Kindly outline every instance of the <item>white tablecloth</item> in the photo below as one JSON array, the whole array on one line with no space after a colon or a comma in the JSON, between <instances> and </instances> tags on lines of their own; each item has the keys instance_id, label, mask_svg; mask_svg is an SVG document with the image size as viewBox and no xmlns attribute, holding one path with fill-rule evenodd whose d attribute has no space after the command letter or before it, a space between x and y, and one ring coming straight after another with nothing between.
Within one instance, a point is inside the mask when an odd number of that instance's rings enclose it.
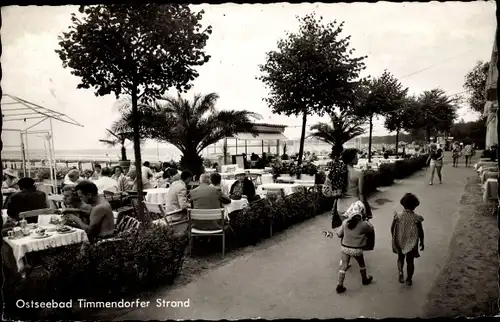
<instances>
[{"instance_id":1,"label":"white tablecloth","mask_svg":"<svg viewBox=\"0 0 500 322\"><path fill-rule=\"evenodd\" d=\"M298 192L297 191L299 187L303 187L303 185L297 184L283 184L277 183L275 184L264 184L258 187L257 190L257 194L262 195L260 196L265 196L266 194L265 190L268 189L283 189L285 194L285 195L289 195L293 193Z\"/></svg>"},{"instance_id":2,"label":"white tablecloth","mask_svg":"<svg viewBox=\"0 0 500 322\"><path fill-rule=\"evenodd\" d=\"M274 183L273 176L272 174L265 174L261 175L261 180L262 184L267 184Z\"/></svg>"},{"instance_id":3,"label":"white tablecloth","mask_svg":"<svg viewBox=\"0 0 500 322\"><path fill-rule=\"evenodd\" d=\"M224 206L225 211L227 215L235 211L240 210L248 206L249 204L248 200L244 198L243 198L239 200L232 200L232 202L231 203Z\"/></svg>"},{"instance_id":4,"label":"white tablecloth","mask_svg":"<svg viewBox=\"0 0 500 322\"><path fill-rule=\"evenodd\" d=\"M42 239L38 239L34 238L34 233L28 236L17 239L9 239L8 237L4 237L4 241L12 248L13 254L19 270L20 272L24 267L23 257L30 252L34 252L46 249L59 247L83 242L88 240L86 233L83 230L74 228L74 232L64 234L60 234L54 231L47 233L52 236ZM55 225L49 225L43 228L55 228Z\"/></svg>"},{"instance_id":5,"label":"white tablecloth","mask_svg":"<svg viewBox=\"0 0 500 322\"><path fill-rule=\"evenodd\" d=\"M498 183L497 179L494 179L490 178L488 179L487 179L484 185L483 202L487 202L490 200L494 200L498 198Z\"/></svg>"},{"instance_id":6,"label":"white tablecloth","mask_svg":"<svg viewBox=\"0 0 500 322\"><path fill-rule=\"evenodd\" d=\"M474 165L474 167L477 171L480 167L489 166L487 167L492 166L492 167L497 165L497 162L487 161L480 161Z\"/></svg>"},{"instance_id":7,"label":"white tablecloth","mask_svg":"<svg viewBox=\"0 0 500 322\"><path fill-rule=\"evenodd\" d=\"M167 192L168 194L169 188L157 188L155 189L147 189L143 191L147 193L145 197L145 201L149 203L162 204L166 204Z\"/></svg>"}]
</instances>

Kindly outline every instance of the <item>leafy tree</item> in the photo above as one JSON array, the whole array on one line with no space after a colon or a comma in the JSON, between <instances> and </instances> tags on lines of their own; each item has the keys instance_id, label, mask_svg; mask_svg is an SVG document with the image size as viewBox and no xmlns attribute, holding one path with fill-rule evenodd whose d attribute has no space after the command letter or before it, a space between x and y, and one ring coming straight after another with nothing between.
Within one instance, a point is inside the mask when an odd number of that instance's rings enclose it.
<instances>
[{"instance_id":1,"label":"leafy tree","mask_svg":"<svg viewBox=\"0 0 500 322\"><path fill-rule=\"evenodd\" d=\"M489 68L489 62L478 61L474 67L465 77L464 87L469 96L468 96L467 100L471 109L476 112L482 115L484 110L484 106L486 102L486 84Z\"/></svg>"},{"instance_id":2,"label":"leafy tree","mask_svg":"<svg viewBox=\"0 0 500 322\"><path fill-rule=\"evenodd\" d=\"M385 113L385 120L384 124L385 128L391 132L396 132L396 136L395 138L396 142L396 146L395 150L397 155L398 151L399 135L402 130L407 130L411 131L412 121L413 116L412 111L417 105L417 98L413 96L409 97L405 97L405 98L401 107Z\"/></svg>"},{"instance_id":3,"label":"leafy tree","mask_svg":"<svg viewBox=\"0 0 500 322\"><path fill-rule=\"evenodd\" d=\"M408 89L403 87L399 80L386 70L380 77L373 79L368 79L360 85L356 93L353 106L355 115L367 119L369 124L368 159L371 163L372 134L373 130L373 119L378 115L384 115L393 111L400 109L406 96Z\"/></svg>"},{"instance_id":4,"label":"leafy tree","mask_svg":"<svg viewBox=\"0 0 500 322\"><path fill-rule=\"evenodd\" d=\"M343 144L356 137L365 133L365 129L361 126L364 124L364 120L344 110L343 112L331 114L331 124L320 122L311 126L311 132L308 136L317 139L332 145L332 158L338 159L342 153L343 149Z\"/></svg>"},{"instance_id":5,"label":"leafy tree","mask_svg":"<svg viewBox=\"0 0 500 322\"><path fill-rule=\"evenodd\" d=\"M475 121L469 122L461 122L453 124L450 131L450 136L454 137L454 140L459 141L468 141L475 144L479 147L485 147L486 127L483 118Z\"/></svg>"},{"instance_id":6,"label":"leafy tree","mask_svg":"<svg viewBox=\"0 0 500 322\"><path fill-rule=\"evenodd\" d=\"M410 114L408 128L415 131L421 129L425 130L425 138L428 142L433 133L440 131L444 132L449 131L453 123L457 116L457 106L458 98L451 98L441 89L437 88L429 91L424 91L418 98L416 106L408 111Z\"/></svg>"},{"instance_id":7,"label":"leafy tree","mask_svg":"<svg viewBox=\"0 0 500 322\"><path fill-rule=\"evenodd\" d=\"M258 77L270 90L270 96L264 99L270 106L273 112L278 114L302 116L302 128L299 152L298 163L302 163L307 116L315 113L319 115L332 112L336 106L344 109L349 105L352 92L357 85L360 72L365 68L363 61L366 57L353 57L354 49L350 48L350 36L342 37L343 23L339 24L335 21L325 24L312 13L301 18L297 17L300 23L299 31L295 33L288 32L285 38L278 40L277 49L267 53L266 63L259 66L262 76Z\"/></svg>"},{"instance_id":8,"label":"leafy tree","mask_svg":"<svg viewBox=\"0 0 500 322\"><path fill-rule=\"evenodd\" d=\"M196 94L191 102L181 97L165 97L148 106L141 109L142 122L140 124L140 132L142 137L172 144L180 150L182 154L180 164L183 169L189 169L193 174L198 175L202 173L203 159L201 155L202 150L223 139L244 132L257 134L251 119L254 118L259 119L260 115L246 110L238 111L218 111L214 108L219 95L213 93L205 95ZM122 117L114 125L115 129L126 132L129 128L133 116L129 107L128 111L124 110Z\"/></svg>"},{"instance_id":9,"label":"leafy tree","mask_svg":"<svg viewBox=\"0 0 500 322\"><path fill-rule=\"evenodd\" d=\"M130 95L133 115L132 122L135 162L138 174L137 181L139 200L143 198L139 128L140 118L138 100L148 101L159 97L169 89L173 87L180 91L186 91L191 87L190 83L199 75L194 68L207 62L210 57L203 51L212 27L202 29L200 22L204 11L194 13L187 5L150 3L138 5L125 5L119 4L109 5L79 6L80 17L72 13L70 30L59 37L60 50L56 50L63 63L63 67L72 69L72 74L81 78L81 82L76 88L94 88L96 97L114 93L117 98L121 95ZM139 219L143 219L144 208L140 202Z\"/></svg>"}]
</instances>

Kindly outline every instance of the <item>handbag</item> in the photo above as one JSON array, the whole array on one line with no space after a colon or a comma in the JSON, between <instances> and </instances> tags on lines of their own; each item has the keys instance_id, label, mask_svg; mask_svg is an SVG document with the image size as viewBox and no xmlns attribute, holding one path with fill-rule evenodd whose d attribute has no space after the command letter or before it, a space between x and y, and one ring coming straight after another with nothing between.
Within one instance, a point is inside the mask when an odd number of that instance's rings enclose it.
<instances>
[{"instance_id":1,"label":"handbag","mask_svg":"<svg viewBox=\"0 0 500 322\"><path fill-rule=\"evenodd\" d=\"M332 189L332 184L331 180L327 177L324 184L323 185L322 190L322 194L326 197L330 198L334 196Z\"/></svg>"},{"instance_id":2,"label":"handbag","mask_svg":"<svg viewBox=\"0 0 500 322\"><path fill-rule=\"evenodd\" d=\"M334 201L333 207L332 210L332 215L331 228L334 229L340 227L342 224L342 220L339 213L338 212L338 208L337 206L338 200L337 197Z\"/></svg>"},{"instance_id":3,"label":"handbag","mask_svg":"<svg viewBox=\"0 0 500 322\"><path fill-rule=\"evenodd\" d=\"M375 230L373 230L370 232L365 234L366 241L366 245L361 248L365 251L370 251L374 249L375 243ZM371 225L372 224L367 221L370 225L370 226L374 227Z\"/></svg>"}]
</instances>

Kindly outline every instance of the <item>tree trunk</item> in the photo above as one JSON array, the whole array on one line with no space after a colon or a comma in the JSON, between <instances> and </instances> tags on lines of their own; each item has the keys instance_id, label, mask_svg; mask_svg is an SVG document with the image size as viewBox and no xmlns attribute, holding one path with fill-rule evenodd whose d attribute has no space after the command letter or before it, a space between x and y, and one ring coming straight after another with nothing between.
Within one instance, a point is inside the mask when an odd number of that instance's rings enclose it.
<instances>
[{"instance_id":1,"label":"tree trunk","mask_svg":"<svg viewBox=\"0 0 500 322\"><path fill-rule=\"evenodd\" d=\"M426 136L425 140L426 138L426 143L430 142L431 129L428 127L426 127L426 131L425 134L426 132Z\"/></svg>"},{"instance_id":2,"label":"tree trunk","mask_svg":"<svg viewBox=\"0 0 500 322\"><path fill-rule=\"evenodd\" d=\"M399 134L400 130L398 128L396 131L396 146L395 150L396 156L397 158L398 152L398 148L399 138Z\"/></svg>"},{"instance_id":3,"label":"tree trunk","mask_svg":"<svg viewBox=\"0 0 500 322\"><path fill-rule=\"evenodd\" d=\"M370 115L369 120L369 130L368 155L368 162L371 163L371 158L372 140L373 122L373 115Z\"/></svg>"},{"instance_id":4,"label":"tree trunk","mask_svg":"<svg viewBox=\"0 0 500 322\"><path fill-rule=\"evenodd\" d=\"M304 111L302 121L302 129L300 143L299 151L298 164L299 166L302 162L304 150L304 145L306 128L307 118L307 111L308 110Z\"/></svg>"},{"instance_id":5,"label":"tree trunk","mask_svg":"<svg viewBox=\"0 0 500 322\"><path fill-rule=\"evenodd\" d=\"M137 175L136 184L137 182L138 204L138 211L139 209L138 219L143 222L145 221L144 211L144 207L143 198L144 198L142 177L142 166L140 144L140 134L139 130L140 122L140 116L138 110L137 86L134 86L132 92L132 98L133 134L133 140L135 160L135 164Z\"/></svg>"},{"instance_id":6,"label":"tree trunk","mask_svg":"<svg viewBox=\"0 0 500 322\"><path fill-rule=\"evenodd\" d=\"M127 161L126 150L125 146L122 143L121 150L121 157L122 161Z\"/></svg>"},{"instance_id":7,"label":"tree trunk","mask_svg":"<svg viewBox=\"0 0 500 322\"><path fill-rule=\"evenodd\" d=\"M188 170L194 175L198 178L204 172L203 165L203 160L201 156L197 153L195 148L191 149L184 151L183 150L183 154L180 160L180 165L182 169L187 170Z\"/></svg>"}]
</instances>

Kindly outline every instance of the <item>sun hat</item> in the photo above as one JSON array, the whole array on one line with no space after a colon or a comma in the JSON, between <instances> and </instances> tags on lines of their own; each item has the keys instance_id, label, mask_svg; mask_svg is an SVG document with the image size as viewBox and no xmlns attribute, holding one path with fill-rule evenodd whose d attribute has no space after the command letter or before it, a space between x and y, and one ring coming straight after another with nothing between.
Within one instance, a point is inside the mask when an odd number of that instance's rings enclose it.
<instances>
[{"instance_id":1,"label":"sun hat","mask_svg":"<svg viewBox=\"0 0 500 322\"><path fill-rule=\"evenodd\" d=\"M18 175L14 170L10 169L4 169L3 172L4 175L6 175L16 178L18 178Z\"/></svg>"},{"instance_id":2,"label":"sun hat","mask_svg":"<svg viewBox=\"0 0 500 322\"><path fill-rule=\"evenodd\" d=\"M243 169L236 169L234 172L235 177L237 175L243 174L246 174L246 171Z\"/></svg>"},{"instance_id":3,"label":"sun hat","mask_svg":"<svg viewBox=\"0 0 500 322\"><path fill-rule=\"evenodd\" d=\"M348 218L349 219L353 218L355 216L359 216L363 217L365 215L366 211L364 204L360 201L359 200L351 204L344 214L344 216Z\"/></svg>"}]
</instances>

